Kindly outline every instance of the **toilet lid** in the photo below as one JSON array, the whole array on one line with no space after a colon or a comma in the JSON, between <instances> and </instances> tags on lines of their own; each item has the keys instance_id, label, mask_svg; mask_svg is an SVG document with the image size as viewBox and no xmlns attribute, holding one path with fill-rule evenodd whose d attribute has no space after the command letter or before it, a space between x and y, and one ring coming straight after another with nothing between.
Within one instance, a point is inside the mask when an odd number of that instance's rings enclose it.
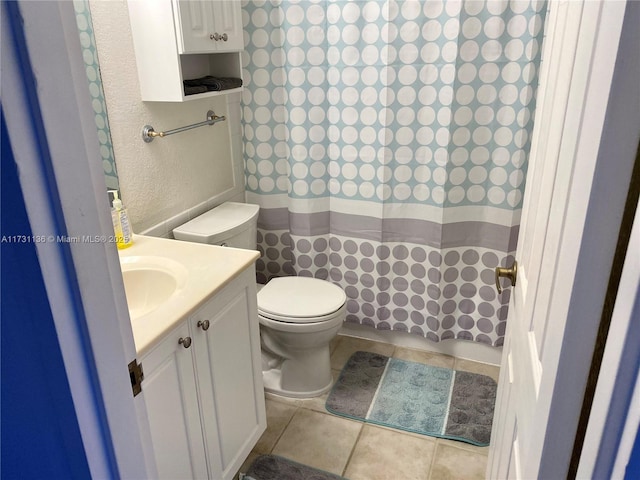
<instances>
[{"instance_id":1,"label":"toilet lid","mask_svg":"<svg viewBox=\"0 0 640 480\"><path fill-rule=\"evenodd\" d=\"M175 239L209 244L225 240L248 228L258 215L260 206L256 205L233 202L226 202L173 229L173 234Z\"/></svg>"},{"instance_id":2,"label":"toilet lid","mask_svg":"<svg viewBox=\"0 0 640 480\"><path fill-rule=\"evenodd\" d=\"M273 278L258 292L257 301L259 313L267 317L274 317L278 319L285 317L288 322L304 323L318 321L317 317L326 316L340 309L346 301L346 295L342 289L328 281L313 278L292 276Z\"/></svg>"}]
</instances>

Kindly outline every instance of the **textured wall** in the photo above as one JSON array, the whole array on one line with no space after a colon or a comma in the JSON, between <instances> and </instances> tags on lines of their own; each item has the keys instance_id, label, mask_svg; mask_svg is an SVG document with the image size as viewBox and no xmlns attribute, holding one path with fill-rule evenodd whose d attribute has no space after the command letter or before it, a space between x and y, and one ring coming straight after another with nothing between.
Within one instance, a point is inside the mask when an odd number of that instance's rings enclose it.
<instances>
[{"instance_id":1,"label":"textured wall","mask_svg":"<svg viewBox=\"0 0 640 480\"><path fill-rule=\"evenodd\" d=\"M162 223L199 205L204 209L204 203L233 187L233 173L230 129L239 130L239 117L233 114L233 121L238 123L232 126L230 121L210 127L204 127L154 141L148 145L140 138L143 125L152 125L158 132L206 120L206 110L213 109L217 115L227 115L227 101L225 96L178 103L141 102L138 76L126 2L91 0L90 5L118 173L123 202L128 208L134 231L139 232ZM237 160L241 161L240 152L233 150Z\"/></svg>"}]
</instances>

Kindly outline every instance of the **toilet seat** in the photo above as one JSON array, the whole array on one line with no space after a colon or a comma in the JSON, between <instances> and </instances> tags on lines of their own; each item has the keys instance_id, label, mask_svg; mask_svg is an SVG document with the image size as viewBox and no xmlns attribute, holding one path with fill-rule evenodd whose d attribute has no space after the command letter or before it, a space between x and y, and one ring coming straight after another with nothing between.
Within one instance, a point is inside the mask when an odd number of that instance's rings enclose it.
<instances>
[{"instance_id":1,"label":"toilet seat","mask_svg":"<svg viewBox=\"0 0 640 480\"><path fill-rule=\"evenodd\" d=\"M274 321L299 324L316 323L329 321L336 317L336 313L342 309L346 301L346 295L341 288L328 281L307 277L275 277L259 290L257 299L259 315Z\"/></svg>"},{"instance_id":2,"label":"toilet seat","mask_svg":"<svg viewBox=\"0 0 640 480\"><path fill-rule=\"evenodd\" d=\"M303 323L292 321L286 321L269 318L261 314L258 315L260 325L270 329L282 332L301 333L311 334L328 330L340 325L344 322L345 316L346 306L331 314L321 318L316 321Z\"/></svg>"}]
</instances>

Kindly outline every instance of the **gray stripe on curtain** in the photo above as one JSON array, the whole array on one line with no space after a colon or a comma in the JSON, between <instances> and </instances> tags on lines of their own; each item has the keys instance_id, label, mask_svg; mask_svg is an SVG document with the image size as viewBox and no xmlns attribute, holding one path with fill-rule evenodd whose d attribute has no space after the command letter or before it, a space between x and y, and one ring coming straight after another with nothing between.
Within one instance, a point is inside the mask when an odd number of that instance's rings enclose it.
<instances>
[{"instance_id":1,"label":"gray stripe on curtain","mask_svg":"<svg viewBox=\"0 0 640 480\"><path fill-rule=\"evenodd\" d=\"M380 242L407 242L439 248L450 248L466 246L473 246L493 249L504 252L511 252L516 249L519 226L510 227L479 221L470 221L441 224L424 220L408 219L382 219L369 216L338 213L334 212L302 213L290 213L287 208L260 209L258 227L264 230L289 230L292 235L305 235L312 236L330 233L343 236L348 236Z\"/></svg>"}]
</instances>

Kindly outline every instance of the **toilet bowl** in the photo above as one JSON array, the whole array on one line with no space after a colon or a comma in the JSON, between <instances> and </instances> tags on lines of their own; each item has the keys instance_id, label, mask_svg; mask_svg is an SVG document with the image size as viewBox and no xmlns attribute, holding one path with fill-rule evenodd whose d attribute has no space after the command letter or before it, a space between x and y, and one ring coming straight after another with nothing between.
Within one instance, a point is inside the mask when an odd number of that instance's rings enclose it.
<instances>
[{"instance_id":1,"label":"toilet bowl","mask_svg":"<svg viewBox=\"0 0 640 480\"><path fill-rule=\"evenodd\" d=\"M330 389L332 383L329 344L341 327L345 317L346 295L342 289L327 281L305 277L281 277L273 279L258 291L258 315L260 323L264 386L266 391L290 397L311 397L321 395Z\"/></svg>"},{"instance_id":2,"label":"toilet bowl","mask_svg":"<svg viewBox=\"0 0 640 480\"><path fill-rule=\"evenodd\" d=\"M321 395L330 389L332 383L329 344L341 327L346 315L346 295L342 289L328 281L313 278L292 276L274 278L265 285L258 285L257 303L261 342L263 379L266 391L285 396L299 398L307 398ZM181 240L251 249L256 248L258 206L233 202L227 202L209 211L173 230L174 238Z\"/></svg>"}]
</instances>

